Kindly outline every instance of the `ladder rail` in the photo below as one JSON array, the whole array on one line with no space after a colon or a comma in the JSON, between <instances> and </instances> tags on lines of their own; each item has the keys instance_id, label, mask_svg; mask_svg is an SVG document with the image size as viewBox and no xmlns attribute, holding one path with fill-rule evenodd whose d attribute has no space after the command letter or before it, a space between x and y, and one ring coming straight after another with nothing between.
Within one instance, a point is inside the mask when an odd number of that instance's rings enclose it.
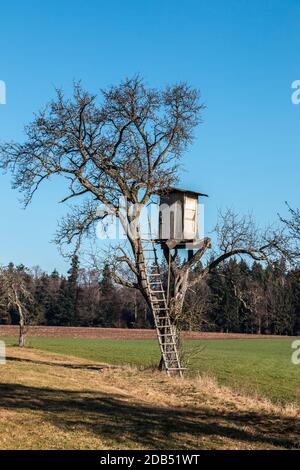
<instances>
[{"instance_id":1,"label":"ladder rail","mask_svg":"<svg viewBox=\"0 0 300 470\"><path fill-rule=\"evenodd\" d=\"M181 366L176 339L169 314L169 310L161 276L161 272L159 264L155 242L152 237L151 232L151 226L149 222L150 228L150 239L141 238L142 246L142 257L141 264L143 264L145 275L144 279L146 283L156 330L161 353L165 369L168 375L177 372L182 378L184 368ZM144 253L149 253L150 256L146 257ZM159 294L160 298L155 297ZM154 269L156 273L152 273ZM147 262L152 263L147 265Z\"/></svg>"}]
</instances>

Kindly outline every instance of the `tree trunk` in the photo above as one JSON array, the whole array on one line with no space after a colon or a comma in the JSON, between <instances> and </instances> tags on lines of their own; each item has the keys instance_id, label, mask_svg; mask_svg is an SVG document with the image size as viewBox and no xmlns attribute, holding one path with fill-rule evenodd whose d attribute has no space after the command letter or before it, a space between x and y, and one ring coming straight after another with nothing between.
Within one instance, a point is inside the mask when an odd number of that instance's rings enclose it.
<instances>
[{"instance_id":1,"label":"tree trunk","mask_svg":"<svg viewBox=\"0 0 300 470\"><path fill-rule=\"evenodd\" d=\"M174 282L174 288L169 300L170 316L171 321L179 358L182 359L182 350L181 327L181 323L183 316L183 311L184 301L186 293L188 286L188 280L189 270L178 270L175 277Z\"/></svg>"},{"instance_id":2,"label":"tree trunk","mask_svg":"<svg viewBox=\"0 0 300 470\"><path fill-rule=\"evenodd\" d=\"M164 361L162 356L161 356L158 368L161 372L162 371L164 370Z\"/></svg>"},{"instance_id":3,"label":"tree trunk","mask_svg":"<svg viewBox=\"0 0 300 470\"><path fill-rule=\"evenodd\" d=\"M24 320L20 318L19 329L19 347L25 347L25 327Z\"/></svg>"},{"instance_id":4,"label":"tree trunk","mask_svg":"<svg viewBox=\"0 0 300 470\"><path fill-rule=\"evenodd\" d=\"M257 334L261 335L261 318L259 317L258 327Z\"/></svg>"},{"instance_id":5,"label":"tree trunk","mask_svg":"<svg viewBox=\"0 0 300 470\"><path fill-rule=\"evenodd\" d=\"M22 305L18 302L17 301L17 306L19 313L19 347L25 347L25 338L26 332L25 321L25 317L23 311Z\"/></svg>"}]
</instances>

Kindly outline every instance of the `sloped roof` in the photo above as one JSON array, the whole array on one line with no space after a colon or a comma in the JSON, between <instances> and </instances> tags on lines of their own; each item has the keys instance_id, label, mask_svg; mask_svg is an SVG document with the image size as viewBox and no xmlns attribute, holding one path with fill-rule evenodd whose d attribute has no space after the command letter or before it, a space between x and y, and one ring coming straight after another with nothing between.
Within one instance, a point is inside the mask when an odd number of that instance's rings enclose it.
<instances>
[{"instance_id":1,"label":"sloped roof","mask_svg":"<svg viewBox=\"0 0 300 470\"><path fill-rule=\"evenodd\" d=\"M184 189L172 187L167 187L157 192L158 195L171 193L174 192L187 193L185 194L195 195L199 196L208 197L208 195L204 193L202 193L187 189Z\"/></svg>"}]
</instances>

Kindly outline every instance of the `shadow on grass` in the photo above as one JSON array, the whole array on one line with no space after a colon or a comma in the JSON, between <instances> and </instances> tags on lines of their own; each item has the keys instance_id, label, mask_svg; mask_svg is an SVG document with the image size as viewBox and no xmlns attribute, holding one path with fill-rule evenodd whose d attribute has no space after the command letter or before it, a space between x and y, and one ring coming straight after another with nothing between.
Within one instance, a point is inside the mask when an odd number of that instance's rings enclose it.
<instances>
[{"instance_id":1,"label":"shadow on grass","mask_svg":"<svg viewBox=\"0 0 300 470\"><path fill-rule=\"evenodd\" d=\"M63 362L56 362L42 361L34 359L20 358L11 356L7 356L6 361L25 363L31 363L33 364L50 366L61 367L72 369L85 370L91 370L100 371L106 369L120 368L119 367L119 366L108 365L102 364L78 364Z\"/></svg>"},{"instance_id":2,"label":"shadow on grass","mask_svg":"<svg viewBox=\"0 0 300 470\"><path fill-rule=\"evenodd\" d=\"M18 384L0 384L1 407L5 409L22 410L31 410L43 413L43 419L47 420L58 427L71 432L75 429L85 430L102 439L112 442L115 447L129 445L136 448L165 449L196 449L198 444L201 448L216 448L222 439L224 445L224 438L229 438L246 444L259 443L264 447L272 445L287 448L295 448L299 446L299 440L300 428L298 419L260 413L230 412L221 413L203 408L191 409L150 406L141 402L130 402L120 394L111 395L92 391L64 391L57 389L51 389L25 386ZM206 444L200 442L205 437Z\"/></svg>"}]
</instances>

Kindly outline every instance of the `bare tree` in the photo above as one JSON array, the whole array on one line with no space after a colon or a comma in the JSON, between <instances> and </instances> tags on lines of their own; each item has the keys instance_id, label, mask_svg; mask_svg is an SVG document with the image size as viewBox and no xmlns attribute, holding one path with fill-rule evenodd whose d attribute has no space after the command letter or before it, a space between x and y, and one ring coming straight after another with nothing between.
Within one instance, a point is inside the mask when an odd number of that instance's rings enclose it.
<instances>
[{"instance_id":1,"label":"bare tree","mask_svg":"<svg viewBox=\"0 0 300 470\"><path fill-rule=\"evenodd\" d=\"M24 271L9 265L7 268L1 268L0 275L0 280L2 292L1 300L7 309L14 308L17 312L19 319L19 347L25 347L25 339L29 316L28 306L33 302L33 297L27 285Z\"/></svg>"},{"instance_id":2,"label":"bare tree","mask_svg":"<svg viewBox=\"0 0 300 470\"><path fill-rule=\"evenodd\" d=\"M247 323L249 324L252 333L261 334L264 326L267 331L268 329L268 293L258 281L253 279L249 276L245 285L241 286L239 280L235 281L231 280L231 283L235 296L239 301L243 308L243 309L247 316Z\"/></svg>"},{"instance_id":3,"label":"bare tree","mask_svg":"<svg viewBox=\"0 0 300 470\"><path fill-rule=\"evenodd\" d=\"M288 218L278 215L281 221L285 226L289 232L291 241L292 241L290 250L291 256L294 262L298 262L300 255L300 211L298 208L294 209L286 202L286 205L288 209L289 214Z\"/></svg>"},{"instance_id":4,"label":"bare tree","mask_svg":"<svg viewBox=\"0 0 300 470\"><path fill-rule=\"evenodd\" d=\"M129 248L119 248L114 259L114 279L123 286L138 288L149 305L140 228L140 218L143 207L149 203L153 195L175 183L178 177L178 165L188 145L192 142L194 129L199 122L202 109L197 91L182 83L160 90L147 88L140 78L135 77L101 92L102 101L83 90L79 83L75 85L73 99L67 99L61 91L57 91L57 98L44 109L26 129L27 138L24 143L5 143L0 147L1 167L14 173L13 186L24 192L25 204L29 203L41 183L56 175L65 176L69 190L63 202L72 200L74 204L72 211L61 223L56 239L59 244L74 242L78 248L84 236L92 233L96 223L111 214L118 219L126 234ZM181 265L168 247L164 245L164 255L170 266L173 288L170 298L171 314L175 325L182 315L183 302L188 288L196 284L221 262L237 254L248 255L254 259L266 260L278 246L278 238L269 234L259 239L255 237L250 223L227 214L218 230L221 253L208 263L189 284L189 272L206 254L211 245L211 240L206 238L193 257ZM100 213L96 208L101 202L108 208ZM123 202L120 208L120 197Z\"/></svg>"},{"instance_id":5,"label":"bare tree","mask_svg":"<svg viewBox=\"0 0 300 470\"><path fill-rule=\"evenodd\" d=\"M208 285L204 279L192 287L188 289L185 298L182 315L182 329L191 331L196 330L206 330L211 328L211 323L208 319L208 315L211 304L211 293Z\"/></svg>"}]
</instances>

